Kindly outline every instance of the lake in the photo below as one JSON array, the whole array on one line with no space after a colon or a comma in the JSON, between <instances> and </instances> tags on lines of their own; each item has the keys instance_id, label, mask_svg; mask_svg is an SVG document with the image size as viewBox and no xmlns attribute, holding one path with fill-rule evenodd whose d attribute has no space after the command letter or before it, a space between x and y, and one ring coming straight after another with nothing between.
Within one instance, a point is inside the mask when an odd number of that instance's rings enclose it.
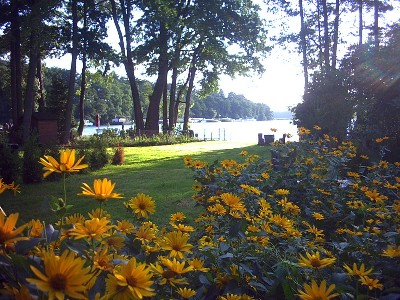
<instances>
[{"instance_id":1,"label":"lake","mask_svg":"<svg viewBox=\"0 0 400 300\"><path fill-rule=\"evenodd\" d=\"M292 137L286 140L294 141L298 141L297 127L293 125L291 120L280 120L258 121L243 121L221 122L205 122L191 123L189 124L190 128L200 140L211 140L251 142L258 143L258 134L260 133L264 135L274 134L276 140L283 137L281 136L285 133L289 133ZM113 129L119 132L122 128L122 125L112 125L108 126L102 126L98 127L94 126L88 126L84 128L83 135L92 135L102 131L104 129ZM131 128L131 125L125 125L124 130ZM274 133L270 129L274 128L278 131Z\"/></svg>"}]
</instances>

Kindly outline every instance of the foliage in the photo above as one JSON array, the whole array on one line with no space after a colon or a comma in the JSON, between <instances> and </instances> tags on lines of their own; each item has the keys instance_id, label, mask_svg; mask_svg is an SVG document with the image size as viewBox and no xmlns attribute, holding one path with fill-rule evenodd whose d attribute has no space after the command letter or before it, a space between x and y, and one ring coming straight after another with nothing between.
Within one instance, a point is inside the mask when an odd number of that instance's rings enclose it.
<instances>
[{"instance_id":1,"label":"foliage","mask_svg":"<svg viewBox=\"0 0 400 300\"><path fill-rule=\"evenodd\" d=\"M124 150L123 146L119 145L115 150L114 156L113 156L112 160L112 164L116 165L120 165L124 164L125 160L124 154Z\"/></svg>"},{"instance_id":2,"label":"foliage","mask_svg":"<svg viewBox=\"0 0 400 300\"><path fill-rule=\"evenodd\" d=\"M259 121L272 119L272 113L268 105L259 103L254 103L245 98L243 95L237 95L234 93L230 93L226 98L220 89L219 93L213 93L203 98L197 97L194 99L194 103L190 113L191 117L202 118L230 118L234 119L247 118L254 118Z\"/></svg>"},{"instance_id":3,"label":"foliage","mask_svg":"<svg viewBox=\"0 0 400 300\"><path fill-rule=\"evenodd\" d=\"M298 104L292 111L294 115L295 124L301 127L310 128L316 124L322 128L322 132L331 135L335 136L341 140L346 138L353 114L353 104L350 100L349 91L350 88L346 81L345 77L339 72L332 72L327 75L316 77L314 81L310 85L303 97L303 102Z\"/></svg>"},{"instance_id":4,"label":"foliage","mask_svg":"<svg viewBox=\"0 0 400 300\"><path fill-rule=\"evenodd\" d=\"M121 220L110 215L104 210L103 203L119 200L118 186L106 179L95 181L93 191L88 184L83 184L81 196L90 197L100 207L90 212L62 216L56 226L44 225L38 219L14 228L2 224L17 224L18 214L2 215L0 225L7 233L0 242L2 247L0 268L4 290L11 298L21 293L42 297L55 293L96 298L103 295L136 299L156 295L158 299L292 299L299 295L303 299L315 299L310 293L323 293L327 299L337 296L343 299L376 299L381 296L396 297L400 293L398 289L400 246L398 222L400 208L398 198L400 163L392 164L382 160L375 164L359 153L354 145L320 133L320 128L316 126L312 131L300 127L299 133L303 138L299 143L275 144L276 158L273 162L242 150L242 161L227 159L210 164L188 157L184 159L185 165L193 169L194 175L195 202L204 208L193 227L186 223L183 212L176 212L170 216L168 225L161 229L149 220L155 209L155 201L147 194L126 195L124 205L132 217ZM58 272L53 271L50 265L60 267ZM61 266L74 266L71 272Z\"/></svg>"},{"instance_id":5,"label":"foliage","mask_svg":"<svg viewBox=\"0 0 400 300\"><path fill-rule=\"evenodd\" d=\"M112 134L107 134L106 132L104 140L101 135L94 135L89 137L85 144L78 148L80 156L85 156L85 160L89 165L91 170L97 170L102 168L107 165L110 161L111 155L108 150L109 146L109 138L113 138Z\"/></svg>"},{"instance_id":6,"label":"foliage","mask_svg":"<svg viewBox=\"0 0 400 300\"><path fill-rule=\"evenodd\" d=\"M9 182L16 181L19 179L21 164L21 160L17 149L13 149L13 147L18 145L10 145L8 139L8 133L5 129L0 131L0 175L4 180L5 182Z\"/></svg>"},{"instance_id":7,"label":"foliage","mask_svg":"<svg viewBox=\"0 0 400 300\"><path fill-rule=\"evenodd\" d=\"M37 183L41 182L42 178L41 171L41 166L36 163L43 154L44 154L38 143L37 135L33 134L30 138L24 145L23 152L22 176L23 182L26 183Z\"/></svg>"}]
</instances>

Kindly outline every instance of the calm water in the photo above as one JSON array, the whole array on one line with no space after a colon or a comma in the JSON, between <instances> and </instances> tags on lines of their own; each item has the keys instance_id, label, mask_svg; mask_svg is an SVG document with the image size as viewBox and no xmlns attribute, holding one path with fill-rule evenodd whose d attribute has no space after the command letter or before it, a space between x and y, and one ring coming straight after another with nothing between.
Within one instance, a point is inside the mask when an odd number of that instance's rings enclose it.
<instances>
[{"instance_id":1,"label":"calm water","mask_svg":"<svg viewBox=\"0 0 400 300\"><path fill-rule=\"evenodd\" d=\"M271 120L269 121L244 121L220 122L190 123L190 127L194 132L198 139L236 141L251 142L258 143L258 134L261 133L264 135L270 134L274 134L276 139L281 138L284 133L290 133L293 137L287 140L298 141L297 126L293 125L291 120ZM91 135L97 133L99 128L99 132L104 129L114 129L118 131L122 129L122 125L112 125L110 126L99 126L101 127L89 126L84 128L83 135ZM131 125L125 125L124 130L131 128ZM271 132L271 128L278 129L275 133Z\"/></svg>"}]
</instances>

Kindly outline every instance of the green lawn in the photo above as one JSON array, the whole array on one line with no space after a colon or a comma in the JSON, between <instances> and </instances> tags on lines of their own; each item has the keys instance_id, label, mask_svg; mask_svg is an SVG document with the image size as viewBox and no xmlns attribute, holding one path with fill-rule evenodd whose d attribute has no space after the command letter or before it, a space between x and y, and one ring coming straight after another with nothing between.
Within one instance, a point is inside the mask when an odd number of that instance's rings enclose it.
<instances>
[{"instance_id":1,"label":"green lawn","mask_svg":"<svg viewBox=\"0 0 400 300\"><path fill-rule=\"evenodd\" d=\"M125 157L125 164L118 166L110 165L98 171L84 174L67 175L66 186L68 204L72 204L71 213L79 212L84 214L94 208L98 207L98 203L90 198L77 196L81 191L83 181L92 186L94 179L106 177L116 183L115 192L124 194L125 199L107 200L103 207L115 218L121 219L131 217L122 204L139 193L149 194L156 203L156 212L151 219L159 224L167 223L170 214L177 211L183 211L191 220L197 216L199 209L194 207L192 186L194 182L192 178L193 172L185 167L183 163L183 157L189 155L196 159L202 160L211 163L216 160L231 159L239 159L241 151L245 149L251 154L256 154L269 158L269 148L260 146L243 143L209 141L185 144L147 147L132 147L124 149ZM54 222L56 218L49 208L49 204L52 198L58 198L63 197L63 184L62 180L54 182L44 180L41 184L22 185L20 194L14 196L9 192L3 193L0 197L0 204L7 214L14 212L20 212L20 218L24 221L28 221L33 218L44 220L48 222Z\"/></svg>"}]
</instances>

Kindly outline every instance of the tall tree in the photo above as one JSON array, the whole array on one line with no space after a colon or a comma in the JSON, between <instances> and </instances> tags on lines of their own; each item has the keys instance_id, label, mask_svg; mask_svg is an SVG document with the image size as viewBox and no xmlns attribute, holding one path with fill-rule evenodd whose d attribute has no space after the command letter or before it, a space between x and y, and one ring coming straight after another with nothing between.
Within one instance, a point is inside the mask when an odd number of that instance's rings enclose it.
<instances>
[{"instance_id":1,"label":"tall tree","mask_svg":"<svg viewBox=\"0 0 400 300\"><path fill-rule=\"evenodd\" d=\"M71 0L70 5L71 3L72 23L71 25L72 29L71 33L72 41L71 52L71 56L70 73L68 87L68 97L65 110L65 122L64 131L62 135L62 143L66 144L69 142L71 129L73 104L75 95L76 73L76 69L78 54L78 44L79 40L78 33L78 9L77 0Z\"/></svg>"},{"instance_id":2,"label":"tall tree","mask_svg":"<svg viewBox=\"0 0 400 300\"><path fill-rule=\"evenodd\" d=\"M132 35L134 32L132 25L131 16L133 19L133 1L129 0L119 0L119 7L114 0L110 0L113 21L118 34L120 51L119 53L123 64L125 68L130 85L133 104L135 124L137 130L143 130L144 126L143 113L136 79L134 57L132 50ZM120 22L122 23L125 34L122 33Z\"/></svg>"}]
</instances>

